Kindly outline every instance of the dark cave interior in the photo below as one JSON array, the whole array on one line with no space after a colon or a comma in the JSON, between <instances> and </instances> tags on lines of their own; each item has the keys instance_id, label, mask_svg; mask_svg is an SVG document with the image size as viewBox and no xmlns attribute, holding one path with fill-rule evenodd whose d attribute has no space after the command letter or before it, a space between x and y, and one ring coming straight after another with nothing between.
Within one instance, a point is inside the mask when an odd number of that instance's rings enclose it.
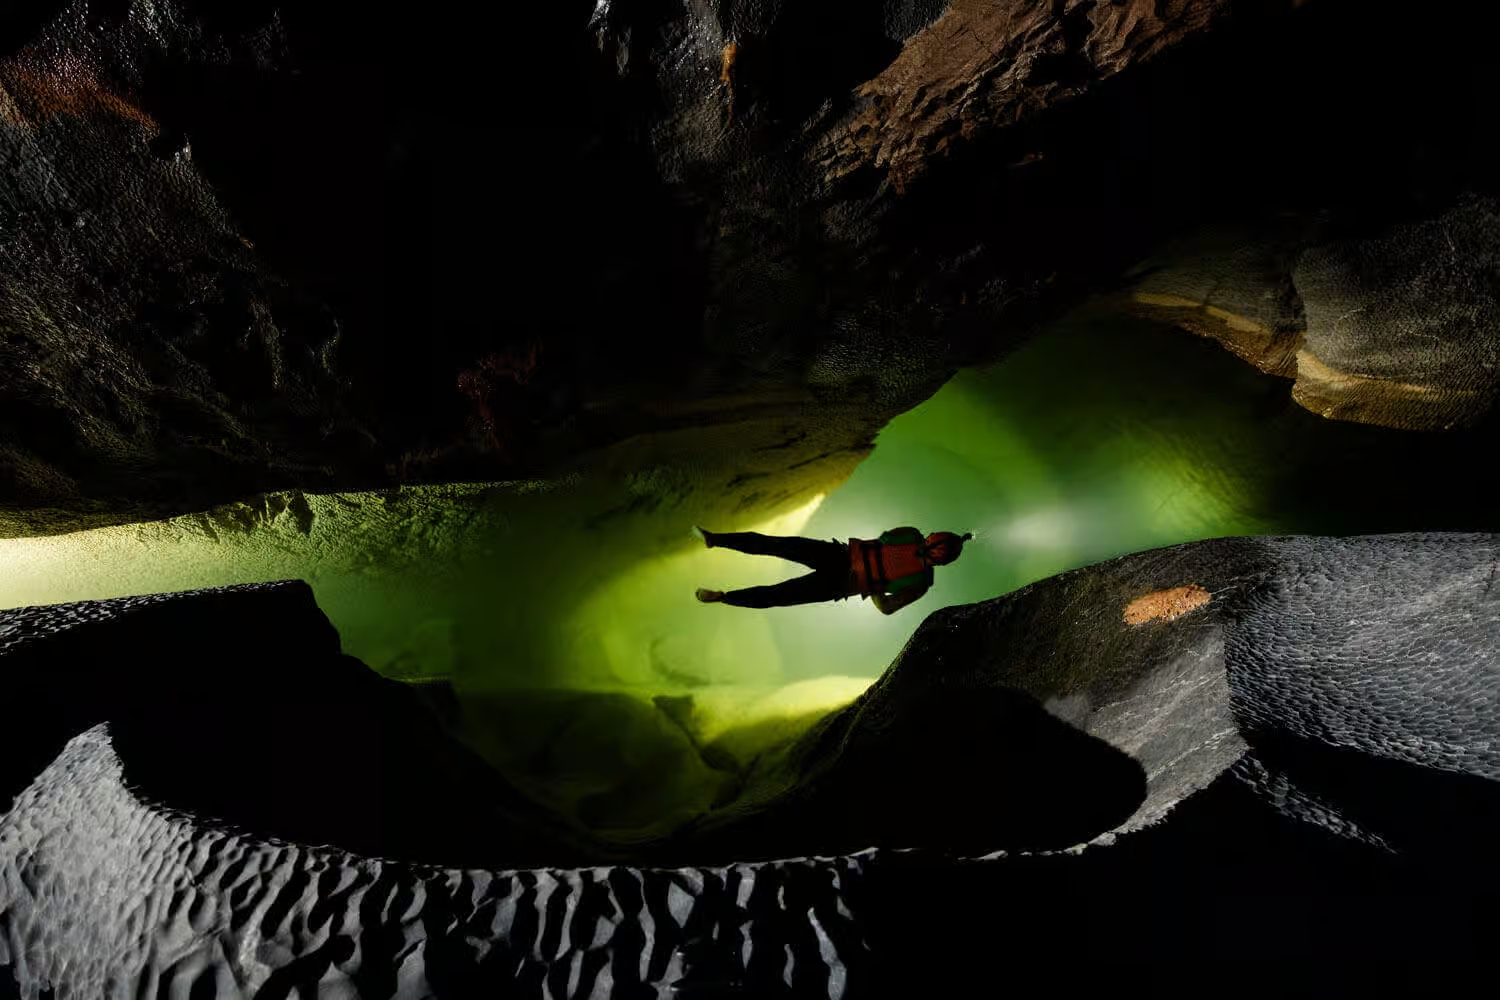
<instances>
[{"instance_id":1,"label":"dark cave interior","mask_svg":"<svg viewBox=\"0 0 1500 1000\"><path fill-rule=\"evenodd\" d=\"M45 828L64 748L103 722L129 798L195 844L318 845L413 872L680 871L706 922L756 919L709 892L701 872L875 854L837 897L862 942L855 960L832 923L785 923L785 971L698 925L637 975L693 996L964 995L999 948L1018 966L1163 961L1161 951L1237 960L1258 935L1263 954L1365 976L1377 958L1474 961L1496 929L1493 837L1500 832L1500 617L1491 596L1500 436L1500 166L1490 140L1500 78L1490 54L1500 12L1376 17L1351 0L816 2L609 0L378 15L331 4L55 2L0 11L0 668L16 711L0 737L0 868L17 885L58 870L16 829ZM786 567L700 548L691 525L849 539L902 523L978 534L919 606L887 618L861 600L764 612L696 604L693 586L771 583ZM378 946L264 945L266 973L179 971L197 995L266 995L350 973L350 995L446 995L440 977L586 997L592 980L514 942L588 937L558 896L475 954L424 915L427 989L368 978ZM95 986L92 952L10 901L0 880L0 955L27 998ZM1138 627L1119 618L1130 598L1186 583L1209 587L1208 609ZM108 767L89 763L76 786L113 803ZM922 46L962 22L977 55ZM298 870L317 926L323 882Z\"/></svg>"}]
</instances>

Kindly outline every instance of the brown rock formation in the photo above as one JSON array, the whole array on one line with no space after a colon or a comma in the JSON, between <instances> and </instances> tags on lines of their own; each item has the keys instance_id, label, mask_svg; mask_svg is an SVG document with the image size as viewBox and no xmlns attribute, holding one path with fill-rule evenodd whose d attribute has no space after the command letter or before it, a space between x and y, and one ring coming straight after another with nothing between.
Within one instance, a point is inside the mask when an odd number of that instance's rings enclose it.
<instances>
[{"instance_id":1,"label":"brown rock formation","mask_svg":"<svg viewBox=\"0 0 1500 1000\"><path fill-rule=\"evenodd\" d=\"M872 166L885 171L898 192L927 171L934 159L948 155L955 144L991 129L1017 124L1208 28L1231 7L1228 0L1132 0L1098 3L1093 0L954 0L947 13L927 30L909 39L898 58L876 77L855 90L863 109L825 134L813 151L813 160L829 180Z\"/></svg>"}]
</instances>

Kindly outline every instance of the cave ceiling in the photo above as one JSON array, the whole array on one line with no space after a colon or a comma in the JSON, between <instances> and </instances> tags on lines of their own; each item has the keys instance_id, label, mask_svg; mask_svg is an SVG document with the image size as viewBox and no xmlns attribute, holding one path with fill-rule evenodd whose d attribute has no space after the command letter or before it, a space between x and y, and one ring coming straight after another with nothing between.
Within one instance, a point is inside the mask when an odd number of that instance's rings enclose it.
<instances>
[{"instance_id":1,"label":"cave ceiling","mask_svg":"<svg viewBox=\"0 0 1500 1000\"><path fill-rule=\"evenodd\" d=\"M335 491L544 477L657 435L714 424L739 427L732 463L794 438L758 494L725 498L729 508L763 513L797 494L777 479L812 458L825 484L841 482L888 420L927 398L960 367L998 360L1080 302L1094 301L1213 339L1287 384L1294 401L1326 418L1433 431L1483 427L1494 391L1492 160L1471 121L1493 82L1455 37L1423 74L1379 70L1425 45L1422 26L1347 21L1338 2L678 4L614 1L476 17L469 27L351 17L329 4L51 4L10 16L0 87L5 196L1 531L24 536L186 513L271 490ZM677 442L682 469L727 455L721 443ZM704 494L724 492L733 472L694 473Z\"/></svg>"}]
</instances>

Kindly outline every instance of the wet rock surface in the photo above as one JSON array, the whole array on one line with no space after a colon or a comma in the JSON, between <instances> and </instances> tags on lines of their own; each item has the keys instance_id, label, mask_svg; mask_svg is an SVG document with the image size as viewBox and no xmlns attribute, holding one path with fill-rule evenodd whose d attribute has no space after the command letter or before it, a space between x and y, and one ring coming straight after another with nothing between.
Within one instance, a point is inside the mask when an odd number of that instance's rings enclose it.
<instances>
[{"instance_id":1,"label":"wet rock surface","mask_svg":"<svg viewBox=\"0 0 1500 1000\"><path fill-rule=\"evenodd\" d=\"M660 846L649 866L437 868L470 833L519 856L565 850L568 832L504 796L502 787L463 770L419 702L391 693L381 722L364 728L370 682L342 676L343 718L297 723L299 694L338 661L335 639L297 584L233 589L6 613L4 666L23 683L69 684L27 666L40 649L156 644L172 679L148 712L117 687L110 702L37 713L5 773L19 795L0 821L1 956L27 996L47 985L60 996L175 982L209 996L316 981L344 983L359 996L452 995L458 984L584 996L673 985L760 995L882 996L887 988L957 988L992 973L991 954L1005 940L1022 962L1045 964L1095 934L1094 958L1136 958L1164 927L1181 946L1228 958L1244 932L1288 957L1318 958L1327 974L1344 975L1373 955L1468 961L1493 927L1500 610L1489 587L1499 551L1494 535L1223 539L1145 552L1043 581L1006 598L929 615L901 657L869 692L806 735L784 762L783 786L726 812L727 820ZM247 700L261 721L280 720L251 756L192 721L204 708L184 667L172 667L185 607L220 635L268 612L304 624L275 643L295 679ZM1214 596L1174 619L1129 623L1121 611L1141 595L1192 582ZM373 797L391 805L379 828L357 831L336 812L369 816ZM1083 851L1029 850L1094 825ZM318 772L317 793L280 812L280 796ZM272 760L278 797L256 795L258 766ZM155 900L152 921L130 920L125 899ZM787 849L786 859L746 863L755 844ZM1445 915L1442 925L1401 919L1414 906ZM199 733L198 762L184 762L181 740ZM359 778L380 757L378 795ZM940 822L924 834L918 815L936 809Z\"/></svg>"},{"instance_id":2,"label":"wet rock surface","mask_svg":"<svg viewBox=\"0 0 1500 1000\"><path fill-rule=\"evenodd\" d=\"M236 53L167 13L98 19L76 4L0 66L0 142L6 234L0 244L0 353L0 456L8 534L31 534L146 518L231 491L252 493L281 478L331 485L330 451L321 444L337 433L356 434L343 399L343 373L336 361L341 325L326 303L271 273L195 164L191 142L163 127L133 94L153 60L180 60L214 65L276 51L271 34L246 40Z\"/></svg>"},{"instance_id":3,"label":"wet rock surface","mask_svg":"<svg viewBox=\"0 0 1500 1000\"><path fill-rule=\"evenodd\" d=\"M1292 275L1308 312L1305 343L1297 358L1298 383L1293 390L1294 399L1311 411L1342 419L1427 430L1472 426L1490 411L1500 387L1500 343L1496 338L1495 254L1500 235L1500 208L1494 200L1468 197L1434 219L1401 225L1371 238L1311 248L1302 254Z\"/></svg>"},{"instance_id":4,"label":"wet rock surface","mask_svg":"<svg viewBox=\"0 0 1500 1000\"><path fill-rule=\"evenodd\" d=\"M1170 323L1215 340L1265 372L1294 379L1290 395L1299 405L1324 417L1412 430L1437 431L1493 426L1493 401L1500 389L1500 345L1494 337L1493 245L1500 230L1494 198L1463 195L1437 217L1401 222L1374 233L1340 236L1311 221L1292 219L1255 231L1216 234L1177 245L1143 267L1144 273L1118 305L1132 314Z\"/></svg>"}]
</instances>

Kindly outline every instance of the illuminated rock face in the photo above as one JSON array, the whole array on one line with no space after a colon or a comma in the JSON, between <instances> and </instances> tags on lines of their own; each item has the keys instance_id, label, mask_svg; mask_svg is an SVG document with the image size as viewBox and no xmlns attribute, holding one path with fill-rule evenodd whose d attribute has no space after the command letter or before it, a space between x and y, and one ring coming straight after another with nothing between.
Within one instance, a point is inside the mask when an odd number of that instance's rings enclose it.
<instances>
[{"instance_id":1,"label":"illuminated rock face","mask_svg":"<svg viewBox=\"0 0 1500 1000\"><path fill-rule=\"evenodd\" d=\"M1491 280L1500 232L1500 215L1492 198L1467 195L1435 217L1402 222L1373 233L1337 235L1310 224L1283 221L1260 232L1221 233L1189 240L1162 253L1123 299L1123 309L1210 337L1266 372L1295 380L1290 395L1302 407L1328 418L1421 431L1445 431L1483 426L1500 391L1500 342L1494 335L1497 304Z\"/></svg>"},{"instance_id":2,"label":"illuminated rock face","mask_svg":"<svg viewBox=\"0 0 1500 1000\"><path fill-rule=\"evenodd\" d=\"M780 797L756 803L752 817L727 810L693 833L727 851L790 850L804 837L831 837L810 847L820 853L853 843L940 848L975 855L1002 848L1061 849L1106 833L1111 837L1149 827L1232 769L1290 815L1398 852L1450 849L1474 850L1478 834L1463 822L1450 832L1402 814L1401 794L1432 800L1459 788L1470 805L1496 800L1500 761L1490 740L1500 729L1500 605L1494 601L1495 536L1433 534L1332 539L1264 537L1204 541L1141 553L1053 577L994 600L930 613L886 674L853 704L832 714L794 750L792 786ZM1179 589L1200 595L1182 614L1142 620L1131 613L1143 597ZM1033 721L1026 702L1071 726L1098 744L1072 745ZM940 762L948 750L967 761L994 760L979 773ZM1042 778L1035 786L1013 780L1012 767ZM995 731L1026 732L1013 746ZM1375 783L1388 774L1389 801Z\"/></svg>"},{"instance_id":3,"label":"illuminated rock face","mask_svg":"<svg viewBox=\"0 0 1500 1000\"><path fill-rule=\"evenodd\" d=\"M1310 820L1388 842L1393 849L1431 849L1431 844L1402 845L1399 839L1425 825L1397 818L1400 810L1358 780L1358 774L1425 767L1435 787L1472 781L1476 790L1500 779L1500 762L1490 738L1500 730L1500 608L1494 593L1497 540L1493 535L1375 535L1344 539L1264 537L1212 540L1141 553L1042 581L993 602L948 609L929 615L879 690L896 705L905 701L904 685L942 686L977 683L974 663L988 664L980 676L1029 692L1080 727L1131 754L1148 771L1147 797L1125 830L1158 820L1179 801L1211 783L1230 765L1245 769L1277 805ZM1210 598L1175 618L1132 622L1127 613L1140 597L1177 585L1205 590ZM1340 787L1329 768L1340 757L1351 781ZM1320 813L1312 808L1320 795L1333 796ZM1264 767L1276 772L1274 797Z\"/></svg>"},{"instance_id":4,"label":"illuminated rock face","mask_svg":"<svg viewBox=\"0 0 1500 1000\"><path fill-rule=\"evenodd\" d=\"M41 650L76 654L30 684L75 689L101 648L157 649L166 668L66 716L35 712L25 756L6 750L5 792L21 791L0 822L0 953L26 996L123 996L169 983L223 997L317 983L358 996L462 995L461 988L582 996L741 988L754 995L869 996L892 987L945 989L990 975L997 946L1023 965L1042 965L1070 952L1079 933L1097 936L1096 957L1127 956L1169 928L1189 947L1221 952L1249 932L1278 953L1339 960L1371 948L1408 957L1476 957L1486 922L1477 900L1493 882L1500 757L1500 607L1491 591L1500 542L1492 535L1398 535L1348 538L1235 538L1149 551L1046 580L1007 598L934 612L876 687L808 735L789 758L793 789L658 850L650 868L597 856L584 867L442 866L441 857L587 853L590 846L461 767L414 702L393 701L375 729L361 725L380 700L353 674L339 679L347 710L317 726L293 725L300 676L305 704L336 660L332 637L297 584L7 612L0 631L6 675L24 671ZM976 729L1040 716L1102 746L1101 767L1076 772L1044 801L1013 798L1000 806L1043 809L1120 787L1115 817L1094 813L1096 843L1081 852L986 853L964 811L988 818L995 848L1016 832L992 800L1017 790L1005 769L1049 774L1055 763L1015 745L1003 756L971 757ZM247 643L259 655L279 647L285 674L252 703L274 725L248 750L212 735L236 724L196 725L189 660L206 669L224 636L269 617L284 623L280 636ZM1173 586L1199 586L1213 597L1173 619L1129 621L1124 613L1140 597ZM681 861L744 850L757 843L785 847L791 859L678 867ZM901 760L923 752L934 819L892 825L925 791ZM1400 918L1414 904L1448 914L1445 934L1414 933ZM886 848L807 859L857 832L860 822ZM257 792L264 768L299 808L289 812ZM1294 917L1304 899L1316 899L1321 925L1304 929ZM371 795L389 802L388 822L369 825ZM177 635L171 623L209 622L211 635ZM377 757L383 786L362 785L361 770ZM1154 920L1113 920L1146 900ZM1193 915L1219 898L1210 926ZM444 782L436 797L418 778Z\"/></svg>"},{"instance_id":5,"label":"illuminated rock face","mask_svg":"<svg viewBox=\"0 0 1500 1000\"><path fill-rule=\"evenodd\" d=\"M301 584L286 583L6 612L0 635L8 692L37 711L5 726L0 787L0 977L14 977L25 997L50 987L58 997L109 997L181 989L216 997L285 995L292 988L366 997L501 995L647 996L666 986L719 988L738 983L763 996L783 988L841 997L868 983L856 911L862 859L794 860L704 868L540 867L606 861L595 845L527 804L443 735L410 693L337 656L337 639ZM22 772L62 748L36 779ZM532 870L499 867L507 857L537 865ZM70 739L62 734L91 719L103 720ZM247 679L236 695L225 670Z\"/></svg>"}]
</instances>

